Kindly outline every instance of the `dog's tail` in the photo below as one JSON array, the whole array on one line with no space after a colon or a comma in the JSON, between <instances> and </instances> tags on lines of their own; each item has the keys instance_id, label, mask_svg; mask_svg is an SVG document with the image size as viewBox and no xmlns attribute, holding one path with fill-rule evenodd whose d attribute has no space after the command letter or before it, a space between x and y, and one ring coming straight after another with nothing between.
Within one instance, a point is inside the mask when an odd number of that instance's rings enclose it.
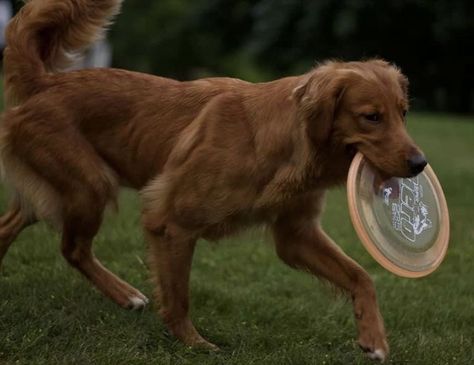
<instances>
[{"instance_id":1,"label":"dog's tail","mask_svg":"<svg viewBox=\"0 0 474 365\"><path fill-rule=\"evenodd\" d=\"M100 37L113 16L119 12L122 0L29 0L11 21L6 30L6 40L7 46L4 53L4 73L6 102L9 107L22 102L43 89L48 83L47 74L63 69L69 65L73 55L81 51Z\"/></svg>"}]
</instances>

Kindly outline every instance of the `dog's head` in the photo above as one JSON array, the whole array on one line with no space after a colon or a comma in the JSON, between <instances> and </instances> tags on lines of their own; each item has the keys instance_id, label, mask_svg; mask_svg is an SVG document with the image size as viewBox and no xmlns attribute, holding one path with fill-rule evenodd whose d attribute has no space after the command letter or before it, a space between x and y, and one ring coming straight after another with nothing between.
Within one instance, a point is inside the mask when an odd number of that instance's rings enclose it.
<instances>
[{"instance_id":1,"label":"dog's head","mask_svg":"<svg viewBox=\"0 0 474 365\"><path fill-rule=\"evenodd\" d=\"M306 123L308 135L316 147L331 144L343 145L347 150L358 149L377 168L387 176L412 177L421 172L427 163L423 154L408 134L406 128L405 116L408 110L408 80L396 67L382 60L371 60L364 62L330 62L318 67L306 75L303 81L293 90L293 97L297 104L299 113Z\"/></svg>"}]
</instances>

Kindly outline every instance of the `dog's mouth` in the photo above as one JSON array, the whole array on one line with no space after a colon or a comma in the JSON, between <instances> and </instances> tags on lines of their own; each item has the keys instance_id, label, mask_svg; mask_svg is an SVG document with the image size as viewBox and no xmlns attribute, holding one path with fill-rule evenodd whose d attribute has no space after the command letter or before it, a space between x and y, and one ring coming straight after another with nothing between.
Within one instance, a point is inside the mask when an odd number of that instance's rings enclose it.
<instances>
[{"instance_id":1,"label":"dog's mouth","mask_svg":"<svg viewBox=\"0 0 474 365\"><path fill-rule=\"evenodd\" d=\"M408 172L406 173L396 173L387 171L379 166L373 161L369 158L358 148L357 143L353 143L345 145L345 152L348 159L352 160L357 153L357 152L361 152L364 156L365 160L370 164L372 168L376 173L380 181L384 181L395 177L400 178L411 178L416 176L418 174L412 174Z\"/></svg>"},{"instance_id":2,"label":"dog's mouth","mask_svg":"<svg viewBox=\"0 0 474 365\"><path fill-rule=\"evenodd\" d=\"M346 155L351 159L355 156L358 151L358 150L355 144L350 144L346 146Z\"/></svg>"},{"instance_id":3,"label":"dog's mouth","mask_svg":"<svg viewBox=\"0 0 474 365\"><path fill-rule=\"evenodd\" d=\"M364 158L369 162L373 169L376 173L377 177L378 180L383 181L390 179L391 178L395 176L386 172L379 168L369 159L364 154ZM352 160L359 150L356 144L352 144L348 144L345 148L347 157L351 160Z\"/></svg>"}]
</instances>

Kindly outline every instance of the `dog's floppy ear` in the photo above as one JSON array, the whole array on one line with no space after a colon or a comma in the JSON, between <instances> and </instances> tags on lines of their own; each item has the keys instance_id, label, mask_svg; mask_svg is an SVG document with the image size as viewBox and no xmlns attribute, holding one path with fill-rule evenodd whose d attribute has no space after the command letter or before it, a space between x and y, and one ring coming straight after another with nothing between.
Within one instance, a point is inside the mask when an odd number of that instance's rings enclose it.
<instances>
[{"instance_id":1,"label":"dog's floppy ear","mask_svg":"<svg viewBox=\"0 0 474 365\"><path fill-rule=\"evenodd\" d=\"M400 72L398 80L401 88L403 92L406 99L408 99L409 87L409 81L407 77L399 71Z\"/></svg>"},{"instance_id":2,"label":"dog's floppy ear","mask_svg":"<svg viewBox=\"0 0 474 365\"><path fill-rule=\"evenodd\" d=\"M343 95L345 87L347 83L347 73L346 73L328 66L321 66L309 75L305 76L300 85L293 89L292 97L298 106L298 112L300 116L306 124L307 131L309 136L316 145L323 144L330 136L337 110L338 105Z\"/></svg>"},{"instance_id":3,"label":"dog's floppy ear","mask_svg":"<svg viewBox=\"0 0 474 365\"><path fill-rule=\"evenodd\" d=\"M377 66L382 67L386 69L390 68L396 72L397 74L397 79L399 84L406 99L408 99L409 80L408 79L402 72L401 70L396 64L390 63L382 59L374 59L370 61L369 62Z\"/></svg>"}]
</instances>

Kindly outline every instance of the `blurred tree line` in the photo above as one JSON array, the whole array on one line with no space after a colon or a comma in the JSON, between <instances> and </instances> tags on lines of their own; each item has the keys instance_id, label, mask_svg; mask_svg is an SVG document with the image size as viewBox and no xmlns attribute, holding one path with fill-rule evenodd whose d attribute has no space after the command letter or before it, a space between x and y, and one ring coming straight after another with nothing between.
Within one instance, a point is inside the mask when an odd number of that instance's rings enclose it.
<instances>
[{"instance_id":1,"label":"blurred tree line","mask_svg":"<svg viewBox=\"0 0 474 365\"><path fill-rule=\"evenodd\" d=\"M113 27L110 36L114 51L114 66L182 79L187 79L213 75L235 76L252 81L263 81L286 75L306 72L319 61L330 58L356 60L378 56L399 65L411 81L411 96L415 107L421 109L474 112L474 0L198 0L125 0L122 13Z\"/></svg>"},{"instance_id":2,"label":"blurred tree line","mask_svg":"<svg viewBox=\"0 0 474 365\"><path fill-rule=\"evenodd\" d=\"M186 79L209 75L229 75L256 81L266 80L285 75L305 72L320 60L331 58L350 60L379 56L398 64L411 80L411 93L414 105L419 108L460 112L474 111L474 1L469 0L275 0L127 0L111 36L114 47L115 66L145 71L181 79Z\"/></svg>"}]
</instances>

